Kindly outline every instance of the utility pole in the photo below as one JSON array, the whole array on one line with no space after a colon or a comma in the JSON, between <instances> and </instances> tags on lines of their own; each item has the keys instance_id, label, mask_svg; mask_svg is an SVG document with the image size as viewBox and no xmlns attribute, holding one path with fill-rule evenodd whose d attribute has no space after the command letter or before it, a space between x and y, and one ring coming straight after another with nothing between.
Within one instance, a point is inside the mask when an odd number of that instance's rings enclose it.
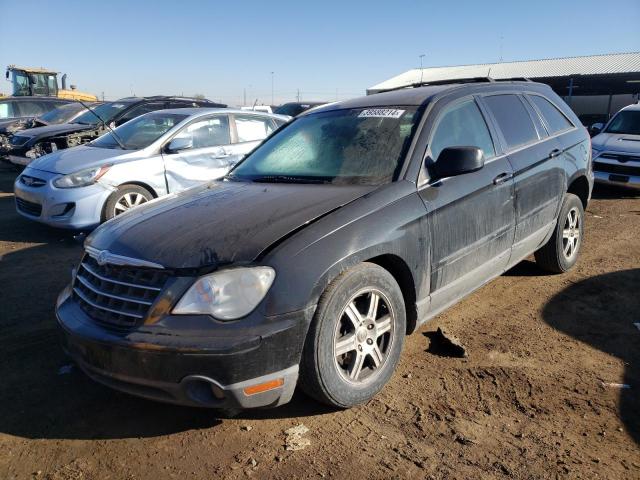
<instances>
[{"instance_id":1,"label":"utility pole","mask_svg":"<svg viewBox=\"0 0 640 480\"><path fill-rule=\"evenodd\" d=\"M274 105L274 73L272 70L271 75L271 105Z\"/></svg>"},{"instance_id":2,"label":"utility pole","mask_svg":"<svg viewBox=\"0 0 640 480\"><path fill-rule=\"evenodd\" d=\"M298 87L297 92L297 94L296 99L297 97L297 102L300 102L300 90Z\"/></svg>"},{"instance_id":3,"label":"utility pole","mask_svg":"<svg viewBox=\"0 0 640 480\"><path fill-rule=\"evenodd\" d=\"M246 106L246 86L243 90L243 106Z\"/></svg>"},{"instance_id":4,"label":"utility pole","mask_svg":"<svg viewBox=\"0 0 640 480\"><path fill-rule=\"evenodd\" d=\"M499 62L502 63L503 61L503 42L504 38L501 34L500 39L500 51Z\"/></svg>"},{"instance_id":5,"label":"utility pole","mask_svg":"<svg viewBox=\"0 0 640 480\"><path fill-rule=\"evenodd\" d=\"M425 56L425 54L421 54L419 55L420 61L420 83L422 83L423 79L423 59Z\"/></svg>"}]
</instances>

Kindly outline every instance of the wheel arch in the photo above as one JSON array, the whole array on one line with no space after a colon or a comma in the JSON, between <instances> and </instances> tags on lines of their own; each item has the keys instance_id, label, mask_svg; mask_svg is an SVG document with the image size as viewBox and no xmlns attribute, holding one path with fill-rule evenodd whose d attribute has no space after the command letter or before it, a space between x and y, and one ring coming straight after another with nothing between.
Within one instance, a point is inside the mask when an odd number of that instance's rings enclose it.
<instances>
[{"instance_id":1,"label":"wheel arch","mask_svg":"<svg viewBox=\"0 0 640 480\"><path fill-rule=\"evenodd\" d=\"M153 187L145 183L140 181L135 180L133 181L126 181L121 183L116 187L118 188L125 187L129 185L133 185L141 187L147 190L148 191L152 194L153 198L158 198L158 194Z\"/></svg>"},{"instance_id":2,"label":"wheel arch","mask_svg":"<svg viewBox=\"0 0 640 480\"><path fill-rule=\"evenodd\" d=\"M579 175L571 180L568 186L567 192L578 196L581 201L585 210L587 208L590 196L590 185L588 180L585 175Z\"/></svg>"}]
</instances>

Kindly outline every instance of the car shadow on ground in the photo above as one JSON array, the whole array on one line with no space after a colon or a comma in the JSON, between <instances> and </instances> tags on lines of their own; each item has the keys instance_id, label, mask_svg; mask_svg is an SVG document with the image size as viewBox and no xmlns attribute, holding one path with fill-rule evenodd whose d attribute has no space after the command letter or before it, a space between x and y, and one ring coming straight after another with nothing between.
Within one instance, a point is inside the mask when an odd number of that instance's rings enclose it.
<instances>
[{"instance_id":1,"label":"car shadow on ground","mask_svg":"<svg viewBox=\"0 0 640 480\"><path fill-rule=\"evenodd\" d=\"M622 380L605 378L599 379L603 382L622 383L631 387L620 389L619 414L626 430L636 442L640 444L640 397L637 392L640 387L640 331L633 322L640 322L640 296L637 289L640 284L640 268L636 268L594 276L571 285L553 297L543 308L543 318L549 325L574 338L623 361L625 366L624 376ZM629 316L629 312L634 312L633 316Z\"/></svg>"}]
</instances>

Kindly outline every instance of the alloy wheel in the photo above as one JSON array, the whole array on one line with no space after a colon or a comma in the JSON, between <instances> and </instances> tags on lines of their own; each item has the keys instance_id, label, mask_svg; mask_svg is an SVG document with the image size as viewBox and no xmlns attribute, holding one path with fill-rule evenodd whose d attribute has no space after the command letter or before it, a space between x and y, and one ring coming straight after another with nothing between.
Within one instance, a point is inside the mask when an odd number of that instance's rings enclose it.
<instances>
[{"instance_id":1,"label":"alloy wheel","mask_svg":"<svg viewBox=\"0 0 640 480\"><path fill-rule=\"evenodd\" d=\"M341 376L350 383L363 383L371 381L382 368L388 358L394 337L395 315L390 307L390 303L383 293L374 289L365 289L353 296L344 308L336 326L334 338L334 357L336 366Z\"/></svg>"},{"instance_id":2,"label":"alloy wheel","mask_svg":"<svg viewBox=\"0 0 640 480\"><path fill-rule=\"evenodd\" d=\"M119 198L114 207L114 217L134 207L142 204L147 202L148 200L145 196L139 193L135 192L129 192L131 193L126 193Z\"/></svg>"},{"instance_id":3,"label":"alloy wheel","mask_svg":"<svg viewBox=\"0 0 640 480\"><path fill-rule=\"evenodd\" d=\"M580 242L580 215L577 208L573 207L569 211L566 217L562 233L562 247L564 256L568 260L572 259L577 253Z\"/></svg>"}]
</instances>

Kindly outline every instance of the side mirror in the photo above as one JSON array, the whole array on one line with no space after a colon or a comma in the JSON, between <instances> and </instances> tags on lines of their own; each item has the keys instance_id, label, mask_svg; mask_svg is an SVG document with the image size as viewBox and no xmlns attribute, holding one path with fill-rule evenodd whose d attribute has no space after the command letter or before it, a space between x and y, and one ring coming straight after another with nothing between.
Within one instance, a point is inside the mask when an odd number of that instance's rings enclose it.
<instances>
[{"instance_id":1,"label":"side mirror","mask_svg":"<svg viewBox=\"0 0 640 480\"><path fill-rule=\"evenodd\" d=\"M600 122L592 124L589 130L589 131L592 137L600 133L604 127L604 124Z\"/></svg>"},{"instance_id":2,"label":"side mirror","mask_svg":"<svg viewBox=\"0 0 640 480\"><path fill-rule=\"evenodd\" d=\"M165 149L166 153L176 153L180 151L189 149L193 148L193 138L173 138L167 145Z\"/></svg>"},{"instance_id":3,"label":"side mirror","mask_svg":"<svg viewBox=\"0 0 640 480\"><path fill-rule=\"evenodd\" d=\"M449 147L442 150L433 166L434 173L436 178L445 178L464 174L480 170L484 165L484 155L482 150L476 147L460 146Z\"/></svg>"}]
</instances>

